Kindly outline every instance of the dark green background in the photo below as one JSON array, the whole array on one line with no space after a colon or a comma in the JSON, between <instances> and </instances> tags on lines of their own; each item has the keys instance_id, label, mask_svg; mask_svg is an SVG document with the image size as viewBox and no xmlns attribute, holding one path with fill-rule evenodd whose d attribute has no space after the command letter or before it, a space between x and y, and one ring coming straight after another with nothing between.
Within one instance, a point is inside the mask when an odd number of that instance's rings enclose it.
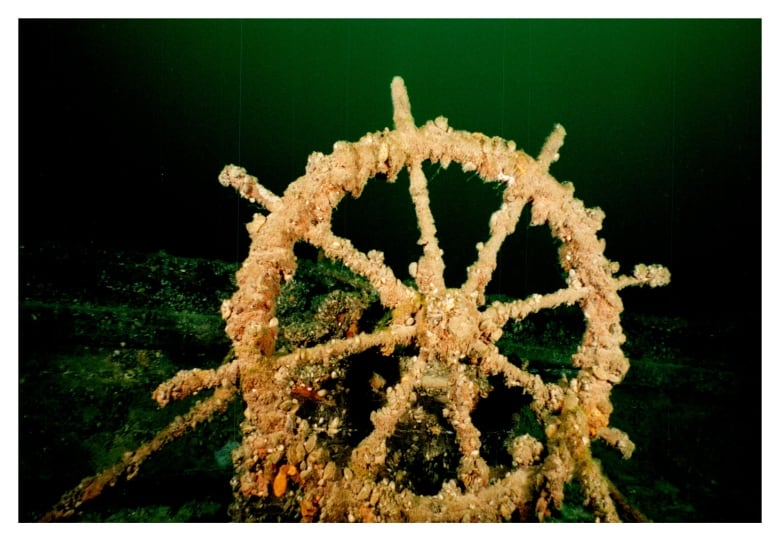
<instances>
[{"instance_id":1,"label":"dark green background","mask_svg":"<svg viewBox=\"0 0 780 541\"><path fill-rule=\"evenodd\" d=\"M351 140L393 124L389 88L393 75L404 76L418 124L442 114L457 128L505 137L535 156L556 121L569 131L561 158L551 171L560 180L571 180L586 205L604 208L608 258L621 262L624 272L639 262L666 264L672 270L673 282L666 290L626 292L627 307L669 314L723 313L756 318L760 293L761 25L759 20L609 20L456 20L48 21L20 21L20 211L22 244L46 238L241 261L246 254L247 238L243 225L254 210L215 180L226 163L240 163L277 193L301 174L311 151L329 152L336 140ZM361 245L374 243L387 250L390 264L403 270L414 255L415 233L406 191L378 189L378 197L366 196L339 214L338 229ZM452 282L458 280L483 234L495 199L480 194L477 184L454 179L434 202ZM520 275L526 286L538 251L521 226L496 278L507 293L521 294L511 277ZM549 245L546 231L531 231Z\"/></svg>"}]
</instances>

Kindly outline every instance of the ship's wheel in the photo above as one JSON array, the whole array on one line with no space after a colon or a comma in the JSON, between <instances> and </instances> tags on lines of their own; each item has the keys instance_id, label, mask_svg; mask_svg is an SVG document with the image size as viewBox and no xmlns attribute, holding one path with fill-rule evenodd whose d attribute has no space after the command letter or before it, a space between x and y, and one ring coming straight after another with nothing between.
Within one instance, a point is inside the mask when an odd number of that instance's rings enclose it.
<instances>
[{"instance_id":1,"label":"ship's wheel","mask_svg":"<svg viewBox=\"0 0 780 541\"><path fill-rule=\"evenodd\" d=\"M222 306L236 356L237 377L246 406L243 445L233 454L237 470L234 487L245 517L251 510L250 501L293 494L304 520L467 520L491 521L544 516L562 501L564 484L577 478L597 519L619 520L608 481L589 451L592 440L600 438L629 456L634 446L625 434L609 425L611 387L620 382L630 365L622 352L621 301L617 291L628 285L664 285L670 278L664 267L637 265L632 276L616 276L618 265L604 258L602 241L596 236L604 217L600 209L587 208L573 196L573 186L555 181L548 167L558 159L565 132L557 125L536 159L516 149L512 141L452 129L442 116L419 127L414 124L404 81L397 77L391 82L395 129L367 134L355 143L337 142L331 155L316 153L310 157L305 173L279 197L264 188L240 166L226 166L219 179L270 212L256 215L248 227L252 240L250 254L238 274L239 291ZM295 244L306 241L369 282L391 316L386 325L282 354L274 350L279 321L274 312L281 285L294 277L296 267ZM388 355L404 350L397 381L388 387L383 403L370 413L371 429L341 461L330 455L324 428L299 415L301 400L290 400L305 373L341 378L350 359L371 348ZM349 239L332 233L331 214L346 193L358 198L369 180L381 176L392 182L403 168L408 171L411 198L416 212L422 256L408 266L414 284L403 283L385 263L381 251L359 251ZM459 289L444 285L444 264L429 200L428 181L422 167L427 161L447 168L452 162L503 188L502 204L490 217L490 236L477 246L478 255ZM389 442L402 422L406 431L421 396L437 396L441 416L452 431L459 456L455 473L436 494L421 495L387 477ZM496 344L506 323L564 304L580 307L585 329L578 349L571 359L577 377L551 383L509 361ZM528 205L533 225L548 225L552 236L559 241L559 259L567 284L557 291L486 305L485 291L497 264L497 253ZM520 387L528 396L545 436L518 435L508 446L514 468L498 475L481 454L481 435L470 415L487 392L483 383L486 377L500 377L506 387ZM336 412L326 425L343 423ZM331 391L345 390L345 384L331 384Z\"/></svg>"}]
</instances>

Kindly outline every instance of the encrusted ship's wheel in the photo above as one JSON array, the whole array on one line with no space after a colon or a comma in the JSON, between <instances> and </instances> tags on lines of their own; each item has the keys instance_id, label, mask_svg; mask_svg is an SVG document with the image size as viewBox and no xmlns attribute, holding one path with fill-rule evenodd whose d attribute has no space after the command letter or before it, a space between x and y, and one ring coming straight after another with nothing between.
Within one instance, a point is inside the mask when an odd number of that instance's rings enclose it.
<instances>
[{"instance_id":1,"label":"encrusted ship's wheel","mask_svg":"<svg viewBox=\"0 0 780 541\"><path fill-rule=\"evenodd\" d=\"M560 504L564 483L577 476L598 518L618 520L606 480L590 456L590 441L601 437L629 455L633 445L623 433L609 426L610 389L622 379L629 366L619 346L624 341L619 316L623 306L617 292L626 285L667 283L669 276L665 268L637 266L632 277L612 277L618 267L603 256L603 243L596 237L604 215L599 209L589 209L573 196L573 186L559 183L547 172L563 143L564 129L557 125L536 160L515 149L514 142L453 130L443 117L416 128L403 80L396 77L392 83L395 130L368 134L355 143L335 143L332 155L312 154L303 177L292 183L281 199L269 193L240 167L226 166L219 179L270 210L269 216L258 215L248 227L253 239L250 254L238 276L240 289L222 308L238 360L242 393L248 404L245 439L237 458L237 489L243 497L266 496L272 479L281 485L291 474L302 487L302 516L330 520L459 520L466 516L474 520L508 520L517 509L525 517L529 504L542 517L550 501ZM295 271L293 245L304 240L370 281L393 318L390 326L367 334L357 334L274 358L275 300L281 281L289 279ZM388 354L401 345L412 346L416 353L403 365L400 380L387 391L385 404L371 414L372 432L358 443L346 464L337 464L320 451L310 423L290 422L288 396L302 365L319 364L330 370L347 357L376 346ZM369 179L381 174L393 181L403 167L409 171L410 191L418 219L423 256L409 267L417 287L405 286L383 262L382 252L363 253L331 230L331 212L348 192L357 198ZM476 171L485 181L504 183L502 205L490 218L490 237L478 247L478 255L460 289L446 288L443 277L444 265L429 202L427 182L422 166L426 160L446 167L454 160L466 171ZM455 432L460 455L457 477L432 496L416 495L380 475L388 458L388 441L403 416L410 414L418 394L440 389L445 381L442 412ZM580 374L567 383L547 383L510 363L495 345L506 322L563 304L579 304L587 324L581 344L572 361ZM485 307L485 289L495 268L498 249L514 229L525 204L532 204L532 224L547 224L560 242L560 261L568 277L566 287L555 292ZM516 469L497 480L480 452L480 433L470 417L480 397L479 379L489 375L502 375L507 387L521 386L533 399L533 408L546 430L546 443L525 434L510 445Z\"/></svg>"},{"instance_id":2,"label":"encrusted ship's wheel","mask_svg":"<svg viewBox=\"0 0 780 541\"><path fill-rule=\"evenodd\" d=\"M516 148L512 141L454 130L442 116L416 128L403 79L397 77L391 82L395 129L367 134L355 143L337 142L331 155L311 154L304 174L278 198L240 167L226 166L219 180L270 211L259 215L247 226L252 240L249 254L237 276L239 289L222 307L236 359L216 370L193 370L180 373L155 391L154 398L162 404L208 387L216 388L216 396L200 405L204 412L219 408L238 388L246 404L242 443L234 453L234 519L255 519L267 501L287 500L302 520L343 521L496 521L546 517L551 504L560 507L565 483L577 479L597 520L620 520L610 483L590 454L591 441L600 438L629 456L634 446L624 433L609 425L611 387L620 382L630 365L622 352L621 303L617 290L630 285L664 285L670 274L664 267L637 265L632 276L616 276L618 264L606 260L598 234L604 214L573 197L573 186L559 183L547 172L563 143L564 129L557 125L536 160ZM279 322L275 310L281 288L296 272L295 244L306 241L369 282L392 317L387 325L283 354L275 351ZM362 252L331 230L332 212L347 192L358 198L369 179L382 175L392 182L402 169L408 169L411 195L419 225L422 256L408 267L416 285L405 285L384 262L381 251ZM447 168L453 160L485 181L503 184L503 202L490 218L490 237L477 246L478 254L461 288L447 288L443 278L444 265L433 219L423 165L427 160ZM373 348L387 355L404 350L399 379L387 388L383 404L370 414L370 431L346 453L335 456L326 436L339 430L338 413L321 425L301 414L300 387L319 377L342 378L350 358ZM496 345L505 323L564 304L580 306L586 324L581 344L570 360L579 373L567 382L549 382L509 362ZM497 255L506 237L513 232L525 205L531 205L531 224L547 224L560 243L559 260L567 277L566 286L554 292L485 306L485 289L496 267ZM389 442L400 425L419 414L416 403L424 395L437 395L441 416L455 434L457 471L434 495L417 494L388 476ZM520 387L531 399L531 407L544 431L542 440L526 433L508 443L513 468L496 471L481 454L481 435L471 417L489 376L501 378L507 387ZM338 401L332 393L346 389L345 382L331 387L327 401ZM182 420L195 425L206 413Z\"/></svg>"}]
</instances>

